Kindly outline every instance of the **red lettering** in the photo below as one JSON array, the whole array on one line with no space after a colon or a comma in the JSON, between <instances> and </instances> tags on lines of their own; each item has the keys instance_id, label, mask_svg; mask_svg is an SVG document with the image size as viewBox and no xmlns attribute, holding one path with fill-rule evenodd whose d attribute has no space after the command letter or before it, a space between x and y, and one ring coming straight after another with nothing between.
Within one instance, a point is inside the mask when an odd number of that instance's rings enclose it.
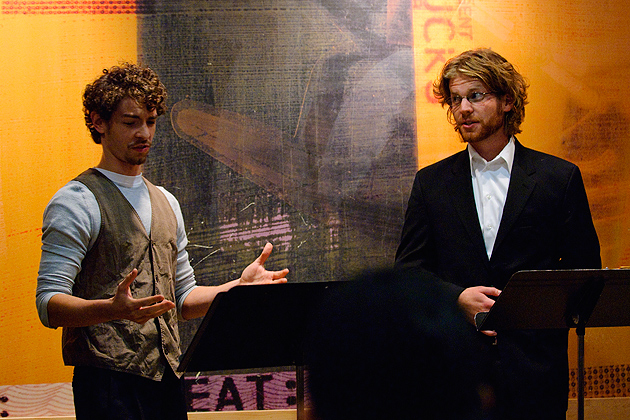
<instances>
[{"instance_id":1,"label":"red lettering","mask_svg":"<svg viewBox=\"0 0 630 420\"><path fill-rule=\"evenodd\" d=\"M417 9L425 8L426 10L433 11L452 11L456 9L452 6L446 6L442 5L438 6L434 5L431 5L428 0L414 0L414 8Z\"/></svg>"},{"instance_id":2,"label":"red lettering","mask_svg":"<svg viewBox=\"0 0 630 420\"><path fill-rule=\"evenodd\" d=\"M437 64L443 64L448 58L444 55L447 53L451 56L454 52L453 48L448 50L444 49L434 49L426 48L425 51L426 54L431 54L435 55L431 61L425 68L426 73L430 72L433 66Z\"/></svg>"},{"instance_id":3,"label":"red lettering","mask_svg":"<svg viewBox=\"0 0 630 420\"><path fill-rule=\"evenodd\" d=\"M444 18L434 18L428 18L424 24L424 35L425 41L429 42L432 40L429 36L429 27L436 25L441 25L448 26L450 30L449 40L452 40L455 36L456 33L455 26L451 20Z\"/></svg>"},{"instance_id":4,"label":"red lettering","mask_svg":"<svg viewBox=\"0 0 630 420\"><path fill-rule=\"evenodd\" d=\"M433 84L430 80L425 86L425 97L427 101L428 102L434 104L438 103L438 101L433 95Z\"/></svg>"}]
</instances>

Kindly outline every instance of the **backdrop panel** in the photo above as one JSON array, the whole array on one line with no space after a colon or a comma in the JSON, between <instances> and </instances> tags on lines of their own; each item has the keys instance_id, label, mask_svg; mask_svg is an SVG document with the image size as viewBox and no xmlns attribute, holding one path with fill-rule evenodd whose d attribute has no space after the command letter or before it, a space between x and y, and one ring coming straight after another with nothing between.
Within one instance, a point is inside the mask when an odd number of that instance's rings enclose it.
<instances>
[{"instance_id":1,"label":"backdrop panel","mask_svg":"<svg viewBox=\"0 0 630 420\"><path fill-rule=\"evenodd\" d=\"M307 282L344 279L359 270L392 264L408 196L416 169L413 58L411 43L411 3L384 1L253 1L204 1L156 2L154 14L142 16L139 24L142 59L160 73L171 94L171 119L162 126L157 144L145 171L148 177L170 189L179 198L188 228L192 261L201 284L217 284L233 278L258 254L266 240L277 246L268 267L290 267L290 281ZM185 338L196 329L196 322L182 325Z\"/></svg>"}]
</instances>

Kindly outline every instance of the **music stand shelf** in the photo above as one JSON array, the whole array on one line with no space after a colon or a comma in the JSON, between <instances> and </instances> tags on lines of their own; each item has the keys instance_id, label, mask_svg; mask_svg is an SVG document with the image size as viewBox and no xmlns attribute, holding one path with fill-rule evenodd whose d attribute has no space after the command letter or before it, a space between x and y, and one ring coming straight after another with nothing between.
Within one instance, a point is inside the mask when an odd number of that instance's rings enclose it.
<instances>
[{"instance_id":1,"label":"music stand shelf","mask_svg":"<svg viewBox=\"0 0 630 420\"><path fill-rule=\"evenodd\" d=\"M217 294L184 355L178 368L178 372L206 372L296 366L296 379L297 419L301 420L304 415L304 358L303 343L306 328L311 311L329 291L345 282L315 282L311 283L291 283L276 285L256 285L235 287L226 292Z\"/></svg>"},{"instance_id":2,"label":"music stand shelf","mask_svg":"<svg viewBox=\"0 0 630 420\"><path fill-rule=\"evenodd\" d=\"M512 276L489 312L479 313L475 318L478 330L545 329L576 328L578 339L578 420L584 420L584 339L586 327L603 327L630 326L630 312L627 307L630 300L630 269L582 269L580 270L551 270L519 271Z\"/></svg>"}]
</instances>

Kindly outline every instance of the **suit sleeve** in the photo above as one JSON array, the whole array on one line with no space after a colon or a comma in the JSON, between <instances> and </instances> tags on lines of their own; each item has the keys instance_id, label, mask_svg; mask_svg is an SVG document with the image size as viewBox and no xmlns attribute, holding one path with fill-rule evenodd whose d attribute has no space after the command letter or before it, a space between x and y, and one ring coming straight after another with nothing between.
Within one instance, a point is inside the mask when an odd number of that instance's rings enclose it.
<instances>
[{"instance_id":1,"label":"suit sleeve","mask_svg":"<svg viewBox=\"0 0 630 420\"><path fill-rule=\"evenodd\" d=\"M416 175L408 203L399 246L396 253L395 266L399 269L413 271L419 274L427 271L439 276L437 262L436 245L432 229L431 213L428 209L423 191L423 174L420 170ZM448 281L444 281L445 288L455 301L464 288Z\"/></svg>"},{"instance_id":2,"label":"suit sleeve","mask_svg":"<svg viewBox=\"0 0 630 420\"><path fill-rule=\"evenodd\" d=\"M435 257L431 241L429 217L426 209L422 189L421 174L419 171L416 175L408 203L399 246L397 250L395 262L396 266L402 268L410 268L421 267L430 271L433 269L432 262Z\"/></svg>"},{"instance_id":3,"label":"suit sleeve","mask_svg":"<svg viewBox=\"0 0 630 420\"><path fill-rule=\"evenodd\" d=\"M601 268L600 246L596 231L594 226L586 192L579 168L576 166L572 172L568 183L563 202L564 212L564 219L562 223L561 241L560 242L561 252L560 269L597 269Z\"/></svg>"}]
</instances>

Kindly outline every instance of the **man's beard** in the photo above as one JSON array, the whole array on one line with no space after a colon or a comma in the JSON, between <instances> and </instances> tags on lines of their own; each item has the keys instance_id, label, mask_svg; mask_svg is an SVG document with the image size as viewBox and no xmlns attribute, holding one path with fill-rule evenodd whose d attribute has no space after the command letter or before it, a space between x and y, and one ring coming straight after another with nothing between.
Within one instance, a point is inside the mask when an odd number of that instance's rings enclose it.
<instances>
[{"instance_id":1,"label":"man's beard","mask_svg":"<svg viewBox=\"0 0 630 420\"><path fill-rule=\"evenodd\" d=\"M140 155L136 154L138 153L133 149L138 145L151 147L151 143L140 142L134 143L129 145L129 153L125 155L125 160L128 164L135 165L143 165L146 161L148 156L148 152Z\"/></svg>"},{"instance_id":2,"label":"man's beard","mask_svg":"<svg viewBox=\"0 0 630 420\"><path fill-rule=\"evenodd\" d=\"M134 165L142 165L146 162L147 158L147 156L142 156L144 157L132 158L131 157L127 159L127 163Z\"/></svg>"},{"instance_id":3,"label":"man's beard","mask_svg":"<svg viewBox=\"0 0 630 420\"><path fill-rule=\"evenodd\" d=\"M494 131L492 128L494 127L485 127L481 132L477 133L468 133L462 134L461 130L460 130L458 126L456 130L459 134L460 138L463 143L469 143L473 144L484 140L495 134L503 128L503 124L499 126L494 128Z\"/></svg>"},{"instance_id":4,"label":"man's beard","mask_svg":"<svg viewBox=\"0 0 630 420\"><path fill-rule=\"evenodd\" d=\"M484 140L492 136L504 128L505 115L502 112L501 115L494 118L490 121L490 125L486 124L481 126L481 131L475 132L462 132L460 124L457 124L455 130L459 133L461 141L465 143L471 143L473 144Z\"/></svg>"}]
</instances>

